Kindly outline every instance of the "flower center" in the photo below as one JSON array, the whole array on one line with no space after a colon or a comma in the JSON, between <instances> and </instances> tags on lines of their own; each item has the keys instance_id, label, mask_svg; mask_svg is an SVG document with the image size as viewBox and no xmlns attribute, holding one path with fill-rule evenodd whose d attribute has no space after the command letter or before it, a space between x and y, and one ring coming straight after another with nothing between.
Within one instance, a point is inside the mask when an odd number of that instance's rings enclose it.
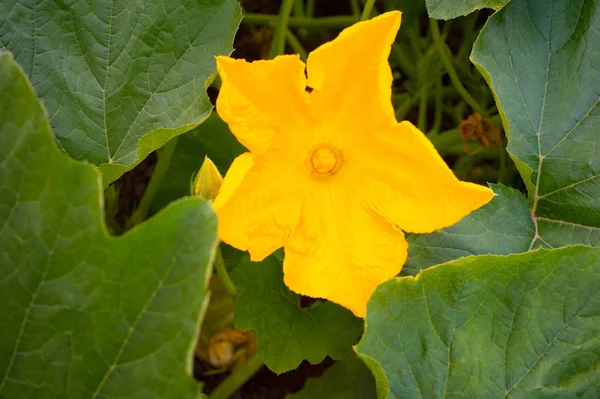
<instances>
[{"instance_id":1,"label":"flower center","mask_svg":"<svg viewBox=\"0 0 600 399\"><path fill-rule=\"evenodd\" d=\"M311 155L311 165L314 171L319 175L324 176L329 175L335 172L339 165L339 156L338 152L331 147L326 145L324 145L314 149Z\"/></svg>"}]
</instances>

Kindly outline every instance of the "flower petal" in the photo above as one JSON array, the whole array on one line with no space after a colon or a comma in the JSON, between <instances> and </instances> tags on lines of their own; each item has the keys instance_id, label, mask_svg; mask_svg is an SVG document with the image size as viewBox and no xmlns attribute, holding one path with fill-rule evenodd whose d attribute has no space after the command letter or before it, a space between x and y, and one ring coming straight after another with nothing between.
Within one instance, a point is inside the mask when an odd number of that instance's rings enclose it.
<instances>
[{"instance_id":1,"label":"flower petal","mask_svg":"<svg viewBox=\"0 0 600 399\"><path fill-rule=\"evenodd\" d=\"M367 122L371 125L390 124L396 122L391 101L392 74L388 61L390 50L401 22L401 13L394 10L367 21L360 22L342 31L338 37L332 41L324 44L310 54L307 61L308 79L308 86L313 89L311 96L317 115L321 115L324 120L336 119L353 123Z\"/></svg>"},{"instance_id":2,"label":"flower petal","mask_svg":"<svg viewBox=\"0 0 600 399\"><path fill-rule=\"evenodd\" d=\"M494 195L493 190L480 185L459 181L437 152L425 135L409 122L405 121L388 131L378 132L368 139L368 145L361 148L361 158L353 165L360 175L361 186L365 188L370 202L387 220L405 231L416 233L428 233L454 224L469 213L490 201Z\"/></svg>"},{"instance_id":3,"label":"flower petal","mask_svg":"<svg viewBox=\"0 0 600 399\"><path fill-rule=\"evenodd\" d=\"M249 152L247 152L238 156L232 163L229 168L223 181L213 204L214 209L222 208L223 206L233 195L250 169L254 164L255 155Z\"/></svg>"},{"instance_id":4,"label":"flower petal","mask_svg":"<svg viewBox=\"0 0 600 399\"><path fill-rule=\"evenodd\" d=\"M357 316L364 317L366 312L366 305L372 293L378 285L399 273L407 257L407 244L401 231L394 228L370 208L354 187L329 185L320 190L316 190L308 197L303 209L300 225L289 238L285 245L284 274L285 283L292 291L312 297L324 298L348 308Z\"/></svg>"},{"instance_id":5,"label":"flower petal","mask_svg":"<svg viewBox=\"0 0 600 399\"><path fill-rule=\"evenodd\" d=\"M217 67L222 80L222 84L217 101L217 112L228 125L238 141L255 154L263 154L284 126L291 125L301 128L308 112L309 97L306 90L305 66L298 55L277 56L274 60L249 62L222 56L217 57Z\"/></svg>"},{"instance_id":6,"label":"flower petal","mask_svg":"<svg viewBox=\"0 0 600 399\"><path fill-rule=\"evenodd\" d=\"M282 247L287 238L298 223L301 208L304 195L303 184L306 180L297 169L276 153L275 149L271 149L263 156L256 156L250 153L241 154L233 163L226 175L220 192L213 206L218 218L218 232L221 240L241 250L249 250L252 261L260 261L277 249Z\"/></svg>"}]
</instances>

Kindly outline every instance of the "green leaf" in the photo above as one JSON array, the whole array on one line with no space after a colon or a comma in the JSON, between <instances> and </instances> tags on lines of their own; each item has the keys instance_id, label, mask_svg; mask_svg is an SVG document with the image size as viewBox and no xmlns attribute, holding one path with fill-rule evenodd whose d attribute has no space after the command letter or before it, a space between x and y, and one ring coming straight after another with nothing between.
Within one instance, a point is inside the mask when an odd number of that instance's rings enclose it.
<instances>
[{"instance_id":1,"label":"green leaf","mask_svg":"<svg viewBox=\"0 0 600 399\"><path fill-rule=\"evenodd\" d=\"M507 4L511 0L426 0L427 9L430 17L437 19L450 19L466 15L483 8L491 8L497 10Z\"/></svg>"},{"instance_id":2,"label":"green leaf","mask_svg":"<svg viewBox=\"0 0 600 399\"><path fill-rule=\"evenodd\" d=\"M600 151L596 148L600 131L599 93L600 81L600 29L600 5L598 0L514 0L490 18L475 44L471 57L491 85L503 118L504 127L510 139L508 149L528 187L537 233L531 244L532 249L540 246L555 247L576 243L600 245Z\"/></svg>"},{"instance_id":3,"label":"green leaf","mask_svg":"<svg viewBox=\"0 0 600 399\"><path fill-rule=\"evenodd\" d=\"M161 185L153 202L152 213L161 209L170 202L190 194L190 182L193 175L197 173L204 160L205 155L209 157L215 164L220 172L224 176L234 159L247 150L241 145L230 131L227 125L214 111L207 120L195 129L178 137L172 160L166 178Z\"/></svg>"},{"instance_id":4,"label":"green leaf","mask_svg":"<svg viewBox=\"0 0 600 399\"><path fill-rule=\"evenodd\" d=\"M364 363L353 351L347 358L337 362L332 366L326 370L324 374L318 378L310 378L306 383L304 389L287 397L289 399L317 399L321 398L334 399L369 399L376 398L376 388L374 378L370 371Z\"/></svg>"},{"instance_id":5,"label":"green leaf","mask_svg":"<svg viewBox=\"0 0 600 399\"><path fill-rule=\"evenodd\" d=\"M4 47L13 52L17 61L22 65L49 113L51 127L60 145L71 157L102 166L106 185L110 183L173 137L191 129L207 118L212 107L204 89L216 70L215 55L231 53L234 34L242 16L236 0L187 0L57 1L33 2L22 0L8 0L0 3L0 48Z\"/></svg>"},{"instance_id":6,"label":"green leaf","mask_svg":"<svg viewBox=\"0 0 600 399\"><path fill-rule=\"evenodd\" d=\"M273 255L260 262L251 262L246 255L238 264L231 275L240 292L235 305L234 315L236 327L255 331L258 339L258 353L270 369L276 373L281 373L294 369L305 359L314 364L321 362L327 355L336 360L346 357L362 333L363 321L352 314L349 310L327 301L318 302L308 308L300 308L300 296L290 291L284 284L282 263Z\"/></svg>"},{"instance_id":7,"label":"green leaf","mask_svg":"<svg viewBox=\"0 0 600 399\"><path fill-rule=\"evenodd\" d=\"M518 191L501 185L490 185L496 194L491 202L467 215L458 223L450 227L430 234L422 235L413 234L408 237L409 247L408 259L402 270L402 275L416 275L420 270L466 256L472 255L489 254L507 255L513 253L527 252L535 233L533 221L529 216L528 200Z\"/></svg>"},{"instance_id":8,"label":"green leaf","mask_svg":"<svg viewBox=\"0 0 600 399\"><path fill-rule=\"evenodd\" d=\"M201 387L191 376L192 350L207 296L207 281L216 241L216 219L209 204L197 199L187 199L173 205L146 223L118 238L109 236L103 223L100 175L96 168L70 159L55 147L45 114L25 76L8 53L0 54L0 226L0 398L197 398L201 395Z\"/></svg>"},{"instance_id":9,"label":"green leaf","mask_svg":"<svg viewBox=\"0 0 600 399\"><path fill-rule=\"evenodd\" d=\"M488 398L598 397L600 393L600 290L600 249L577 246L551 250L543 249L522 254L505 256L484 255L466 258L421 272L416 278L406 277L390 280L377 288L368 305L365 334L357 349L377 377L379 397L403 398L408 397L438 398L447 397Z\"/></svg>"}]
</instances>

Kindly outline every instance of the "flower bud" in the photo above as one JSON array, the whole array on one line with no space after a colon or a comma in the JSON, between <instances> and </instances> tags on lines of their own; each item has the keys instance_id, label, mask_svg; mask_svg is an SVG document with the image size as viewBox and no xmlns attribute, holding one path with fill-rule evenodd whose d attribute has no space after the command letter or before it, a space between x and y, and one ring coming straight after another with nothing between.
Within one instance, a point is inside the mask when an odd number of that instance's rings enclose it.
<instances>
[{"instance_id":1,"label":"flower bud","mask_svg":"<svg viewBox=\"0 0 600 399\"><path fill-rule=\"evenodd\" d=\"M193 194L206 200L210 200L214 201L218 193L223 181L223 178L213 162L206 156L202 165L191 186L191 190Z\"/></svg>"}]
</instances>

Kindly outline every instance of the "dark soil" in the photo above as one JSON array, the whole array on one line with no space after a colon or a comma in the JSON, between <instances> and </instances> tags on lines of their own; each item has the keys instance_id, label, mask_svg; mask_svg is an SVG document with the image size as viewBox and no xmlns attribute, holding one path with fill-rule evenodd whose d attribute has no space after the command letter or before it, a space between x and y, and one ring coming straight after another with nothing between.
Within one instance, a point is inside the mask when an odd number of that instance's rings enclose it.
<instances>
[{"instance_id":1,"label":"dark soil","mask_svg":"<svg viewBox=\"0 0 600 399\"><path fill-rule=\"evenodd\" d=\"M265 367L261 368L258 373L243 386L241 390L234 394L230 399L280 399L291 393L301 390L308 378L321 376L320 375L335 362L327 357L324 361L316 365L312 365L305 361L296 369L292 371L278 375L274 373ZM227 374L223 374L204 376L203 373L211 369L198 359L195 359L194 366L194 375L196 379L205 383L204 392L209 393L223 380L227 377Z\"/></svg>"}]
</instances>

